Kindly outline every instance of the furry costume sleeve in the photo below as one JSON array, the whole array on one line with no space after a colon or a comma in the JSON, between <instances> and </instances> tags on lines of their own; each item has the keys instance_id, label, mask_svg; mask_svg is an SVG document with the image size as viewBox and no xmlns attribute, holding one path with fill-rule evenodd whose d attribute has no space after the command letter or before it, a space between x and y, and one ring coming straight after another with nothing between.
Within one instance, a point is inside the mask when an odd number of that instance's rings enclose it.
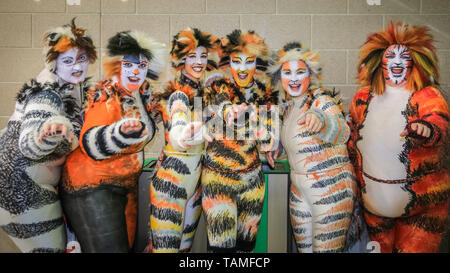
<instances>
[{"instance_id":1,"label":"furry costume sleeve","mask_svg":"<svg viewBox=\"0 0 450 273\"><path fill-rule=\"evenodd\" d=\"M25 108L23 124L22 123L19 141L19 148L25 157L33 160L37 160L58 150L62 153L70 151L71 147L67 140L63 137L59 135L45 138L41 141L39 141L39 135L45 125L52 123L59 123L67 126L69 130L73 130L71 122L65 117L60 114L63 103L61 97L53 91L47 89L36 94L30 98Z\"/></svg>"},{"instance_id":2,"label":"furry costume sleeve","mask_svg":"<svg viewBox=\"0 0 450 273\"><path fill-rule=\"evenodd\" d=\"M171 121L171 127L169 131L169 140L173 148L180 151L186 151L186 146L181 139L184 135L190 120L189 99L186 94L180 91L175 91L169 98L167 105L167 112Z\"/></svg>"},{"instance_id":3,"label":"furry costume sleeve","mask_svg":"<svg viewBox=\"0 0 450 273\"><path fill-rule=\"evenodd\" d=\"M317 135L319 138L325 142L336 144L345 144L349 138L350 134L350 128L346 123L342 112L342 108L336 100L326 92L322 90L314 94L315 99L311 108L311 109L305 113L312 113L317 115L322 123L323 127Z\"/></svg>"},{"instance_id":4,"label":"furry costume sleeve","mask_svg":"<svg viewBox=\"0 0 450 273\"><path fill-rule=\"evenodd\" d=\"M81 140L81 150L91 158L97 161L106 159L121 153L126 149L130 148L132 145L141 143L154 134L154 128L146 128L145 124L141 122L142 127L141 131L129 135L123 134L120 130L121 126L126 122L132 120L137 120L139 119L127 118L121 119L116 122L113 121L119 119L115 116L120 115L121 111L120 109L113 109L112 105L108 105L108 100L100 98L99 100L91 100L85 114L85 122L82 129L80 138ZM148 135L140 136L143 130L148 129Z\"/></svg>"},{"instance_id":5,"label":"furry costume sleeve","mask_svg":"<svg viewBox=\"0 0 450 273\"><path fill-rule=\"evenodd\" d=\"M449 120L449 109L445 100L437 89L433 87L427 87L418 92L415 93L411 101L412 105L417 105L419 119L410 121L409 124L416 122L421 122L428 126L431 130L431 136L423 142L423 147L437 147L443 144L448 132Z\"/></svg>"}]
</instances>

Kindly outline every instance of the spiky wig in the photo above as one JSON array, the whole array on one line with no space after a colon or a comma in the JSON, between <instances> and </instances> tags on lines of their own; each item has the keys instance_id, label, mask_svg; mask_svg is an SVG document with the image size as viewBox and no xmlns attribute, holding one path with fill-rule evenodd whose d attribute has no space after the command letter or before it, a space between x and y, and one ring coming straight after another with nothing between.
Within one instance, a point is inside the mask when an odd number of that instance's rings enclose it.
<instances>
[{"instance_id":1,"label":"spiky wig","mask_svg":"<svg viewBox=\"0 0 450 273\"><path fill-rule=\"evenodd\" d=\"M372 92L379 94L383 94L385 90L385 83L382 70L382 58L385 51L390 45L397 44L402 44L408 47L411 52L413 63L410 76L407 80L405 88L412 91L418 91L431 84L438 85L439 78L438 63L436 53L436 49L432 44L434 41L428 27L412 26L399 22L395 23L391 22L386 29L370 35L361 48L358 66L358 79L361 86L366 86L370 85Z\"/></svg>"},{"instance_id":2,"label":"spiky wig","mask_svg":"<svg viewBox=\"0 0 450 273\"><path fill-rule=\"evenodd\" d=\"M281 84L281 71L283 63L291 61L300 60L306 63L310 71L311 78L310 85L308 88L310 90L318 88L321 86L322 78L322 71L320 62L320 58L317 52L312 51L304 47L301 43L297 42L290 42L283 46L284 47L271 56L272 60L271 63L273 64L269 67L269 71L268 73L272 81L272 86L276 90L280 91L284 89Z\"/></svg>"},{"instance_id":3,"label":"spiky wig","mask_svg":"<svg viewBox=\"0 0 450 273\"><path fill-rule=\"evenodd\" d=\"M268 46L265 43L263 38L253 31L243 31L236 29L231 33L226 36L222 41L222 57L220 63L221 68L230 64L230 55L234 52L241 52L248 55L256 55L256 68L257 70L265 72L268 66L269 52Z\"/></svg>"},{"instance_id":4,"label":"spiky wig","mask_svg":"<svg viewBox=\"0 0 450 273\"><path fill-rule=\"evenodd\" d=\"M145 33L143 32L132 30L134 31L123 31L118 33L109 39L107 47L109 56L103 63L103 65L106 77L110 79L119 76L122 58L126 55L139 56L141 54L147 58L149 63L147 77L154 80L157 80L165 65L165 57L166 53L165 49L165 45L156 41Z\"/></svg>"},{"instance_id":5,"label":"spiky wig","mask_svg":"<svg viewBox=\"0 0 450 273\"><path fill-rule=\"evenodd\" d=\"M188 28L181 31L174 36L171 45L170 53L171 61L172 68L178 71L184 68L186 57L189 52L195 49L200 46L205 47L208 51L208 57L207 70L210 71L218 68L218 55L217 51L219 48L221 42L219 38L205 32L203 32L196 28Z\"/></svg>"},{"instance_id":6,"label":"spiky wig","mask_svg":"<svg viewBox=\"0 0 450 273\"><path fill-rule=\"evenodd\" d=\"M43 52L45 59L45 64L47 69L52 72L55 72L56 64L56 60L59 54L68 50L75 47L81 48L86 50L88 58L91 63L95 62L97 58L96 50L92 40L88 35L85 29L79 28L75 25L75 18L72 18L71 24L67 24L63 26L50 30L44 34L43 43L44 41L44 47Z\"/></svg>"}]
</instances>

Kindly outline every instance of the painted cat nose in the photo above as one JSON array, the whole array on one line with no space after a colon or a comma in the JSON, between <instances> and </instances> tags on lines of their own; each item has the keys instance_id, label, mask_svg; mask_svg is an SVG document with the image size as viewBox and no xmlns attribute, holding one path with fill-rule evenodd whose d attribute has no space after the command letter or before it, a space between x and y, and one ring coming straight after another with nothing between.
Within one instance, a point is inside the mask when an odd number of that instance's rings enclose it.
<instances>
[{"instance_id":1,"label":"painted cat nose","mask_svg":"<svg viewBox=\"0 0 450 273\"><path fill-rule=\"evenodd\" d=\"M136 67L133 71L133 72L135 75L139 74L139 71Z\"/></svg>"}]
</instances>

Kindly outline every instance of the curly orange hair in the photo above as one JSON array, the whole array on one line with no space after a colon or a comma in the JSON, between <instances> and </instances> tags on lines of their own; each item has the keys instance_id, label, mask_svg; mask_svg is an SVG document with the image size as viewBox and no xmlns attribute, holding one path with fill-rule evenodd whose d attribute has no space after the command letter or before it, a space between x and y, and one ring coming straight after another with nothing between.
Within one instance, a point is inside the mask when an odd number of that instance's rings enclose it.
<instances>
[{"instance_id":1,"label":"curly orange hair","mask_svg":"<svg viewBox=\"0 0 450 273\"><path fill-rule=\"evenodd\" d=\"M412 91L420 90L431 84L438 85L439 78L438 63L436 53L436 49L433 45L434 41L428 27L412 26L399 22L396 23L390 22L386 30L371 34L361 48L358 66L358 80L361 86L365 86L370 85L376 94L383 94L385 90L385 86L382 69L382 58L385 51L390 45L397 44L401 44L405 45L410 49L413 62L413 65L410 76L407 80L405 88Z\"/></svg>"}]
</instances>

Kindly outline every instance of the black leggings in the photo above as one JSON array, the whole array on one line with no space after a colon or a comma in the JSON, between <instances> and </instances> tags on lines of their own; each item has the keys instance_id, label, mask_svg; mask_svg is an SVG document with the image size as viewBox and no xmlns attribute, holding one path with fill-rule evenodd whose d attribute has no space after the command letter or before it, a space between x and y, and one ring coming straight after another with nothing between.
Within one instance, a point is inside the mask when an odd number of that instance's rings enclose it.
<instances>
[{"instance_id":1,"label":"black leggings","mask_svg":"<svg viewBox=\"0 0 450 273\"><path fill-rule=\"evenodd\" d=\"M100 186L92 189L82 190L75 192L68 192L61 188L60 192L63 209L69 225L74 232L81 246L82 252L89 253L126 253L130 251L128 239L125 211L128 190L120 186Z\"/></svg>"}]
</instances>

